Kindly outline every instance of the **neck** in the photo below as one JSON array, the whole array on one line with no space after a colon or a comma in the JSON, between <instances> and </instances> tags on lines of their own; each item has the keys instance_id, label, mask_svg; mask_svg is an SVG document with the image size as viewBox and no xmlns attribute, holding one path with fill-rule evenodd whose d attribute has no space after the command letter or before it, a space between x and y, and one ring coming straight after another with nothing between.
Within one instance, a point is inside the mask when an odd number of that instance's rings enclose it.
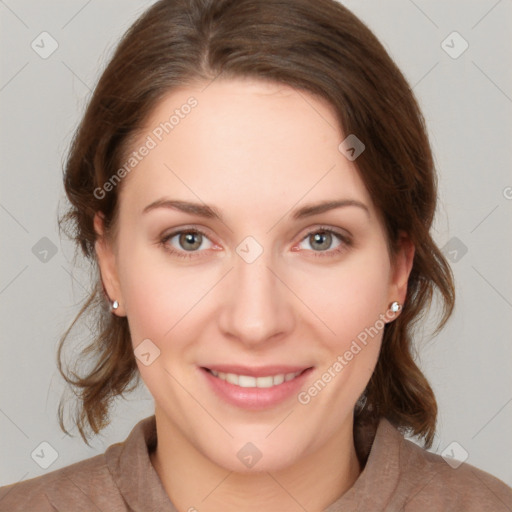
<instances>
[{"instance_id":1,"label":"neck","mask_svg":"<svg viewBox=\"0 0 512 512\"><path fill-rule=\"evenodd\" d=\"M157 448L149 457L171 501L179 511L222 512L240 511L249 512L265 510L307 510L311 512L322 511L348 490L355 482L361 471L354 444L353 433L353 417L349 417L340 432L317 450L288 467L280 470L245 473L237 473L217 465L192 446L187 438L165 418L156 415L157 433Z\"/></svg>"}]
</instances>

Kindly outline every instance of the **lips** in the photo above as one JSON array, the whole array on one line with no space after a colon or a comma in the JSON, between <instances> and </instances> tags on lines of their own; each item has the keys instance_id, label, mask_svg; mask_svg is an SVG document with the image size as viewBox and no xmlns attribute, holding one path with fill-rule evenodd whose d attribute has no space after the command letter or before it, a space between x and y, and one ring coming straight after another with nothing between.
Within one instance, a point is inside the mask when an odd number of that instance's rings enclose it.
<instances>
[{"instance_id":1,"label":"lips","mask_svg":"<svg viewBox=\"0 0 512 512\"><path fill-rule=\"evenodd\" d=\"M235 365L213 365L208 367L199 367L200 373L206 378L206 382L214 393L224 401L239 408L250 409L263 409L275 406L294 397L314 367L300 366L277 365L261 367L251 367Z\"/></svg>"}]
</instances>

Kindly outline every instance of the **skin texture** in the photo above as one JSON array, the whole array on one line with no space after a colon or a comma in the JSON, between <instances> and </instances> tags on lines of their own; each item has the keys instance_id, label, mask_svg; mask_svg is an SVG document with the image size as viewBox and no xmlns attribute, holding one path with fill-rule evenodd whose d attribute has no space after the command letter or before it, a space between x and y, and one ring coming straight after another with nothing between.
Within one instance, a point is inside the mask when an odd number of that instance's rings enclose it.
<instances>
[{"instance_id":1,"label":"skin texture","mask_svg":"<svg viewBox=\"0 0 512 512\"><path fill-rule=\"evenodd\" d=\"M306 390L347 351L360 332L376 324L394 300L404 303L414 250L405 236L397 254L390 258L383 223L353 163L337 149L344 138L330 105L312 95L281 84L245 79L226 79L173 91L157 105L140 137L140 142L193 95L199 104L173 128L121 182L119 227L115 241L103 237L101 215L95 217L96 250L107 293L121 305L115 314L128 318L134 348L148 338L161 352L149 367L137 360L141 376L155 400L158 446L151 459L169 496L180 511L195 507L201 511L322 510L352 486L361 471L353 443L353 410L372 373L379 354L382 330L307 404L300 404L296 396L262 411L247 411L224 402L213 393L197 367L223 363L248 365L295 364L314 368L301 390ZM144 207L163 197L214 205L222 215L223 222L167 208L157 208L143 214ZM293 221L295 208L327 200L350 199L359 201L367 207L347 206ZM250 264L235 251L248 235L255 239L264 252ZM248 442L255 444L263 456L251 470L242 464L236 453ZM161 239L175 230L194 228L206 232L188 242L178 235L162 244ZM351 242L333 236L314 241L321 228L337 230ZM164 246L192 255L191 260L170 254Z\"/></svg>"}]
</instances>

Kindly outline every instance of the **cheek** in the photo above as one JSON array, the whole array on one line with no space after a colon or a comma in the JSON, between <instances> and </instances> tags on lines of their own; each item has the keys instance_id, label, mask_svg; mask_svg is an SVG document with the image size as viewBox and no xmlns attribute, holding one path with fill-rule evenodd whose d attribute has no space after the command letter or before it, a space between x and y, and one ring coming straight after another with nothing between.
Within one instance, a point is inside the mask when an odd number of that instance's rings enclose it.
<instances>
[{"instance_id":1,"label":"cheek","mask_svg":"<svg viewBox=\"0 0 512 512\"><path fill-rule=\"evenodd\" d=\"M323 325L317 328L325 334L316 338L323 347L317 379L298 396L299 403L313 407L323 419L325 428L334 431L338 428L337 419L327 411L350 411L365 388L373 372L379 356L383 331L385 324L382 316L386 313L390 273L389 259L383 258L380 251L359 254L350 264L342 265L328 275L315 279L315 287L310 289L309 297L311 308L322 321Z\"/></svg>"},{"instance_id":2,"label":"cheek","mask_svg":"<svg viewBox=\"0 0 512 512\"><path fill-rule=\"evenodd\" d=\"M390 273L390 266L389 261L380 250L359 252L359 253L336 266L331 267L315 274L314 279L302 279L300 286L296 287L298 296L302 297L315 316L324 323L326 335L322 338L332 346L341 349L366 328L373 326L387 309L387 300L389 291Z\"/></svg>"},{"instance_id":3,"label":"cheek","mask_svg":"<svg viewBox=\"0 0 512 512\"><path fill-rule=\"evenodd\" d=\"M173 336L173 329L179 330L182 326L181 322L187 322L187 316L195 313L194 309L208 292L212 285L203 273L191 270L169 261L163 249L157 251L154 247L146 248L138 247L134 244L128 244L124 254L130 254L120 262L120 280L134 346L144 339L149 338L159 346L165 340ZM175 339L173 346L177 346L179 339Z\"/></svg>"}]
</instances>

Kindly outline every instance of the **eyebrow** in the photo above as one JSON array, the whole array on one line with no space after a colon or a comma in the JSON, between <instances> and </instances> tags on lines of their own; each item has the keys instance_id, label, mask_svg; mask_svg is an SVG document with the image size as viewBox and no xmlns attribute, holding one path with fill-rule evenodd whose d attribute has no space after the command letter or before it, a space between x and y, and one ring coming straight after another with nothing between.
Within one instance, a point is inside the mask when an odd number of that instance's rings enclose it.
<instances>
[{"instance_id":1,"label":"eyebrow","mask_svg":"<svg viewBox=\"0 0 512 512\"><path fill-rule=\"evenodd\" d=\"M164 208L176 210L206 218L213 219L217 219L224 222L221 213L216 207L203 204L165 198L161 198L146 206L143 210L143 214L147 213L158 208ZM351 199L345 199L341 200L331 200L304 206L296 210L292 216L292 220L298 220L328 211L337 208L354 206L363 209L369 216L369 209L365 204L357 200Z\"/></svg>"}]
</instances>

